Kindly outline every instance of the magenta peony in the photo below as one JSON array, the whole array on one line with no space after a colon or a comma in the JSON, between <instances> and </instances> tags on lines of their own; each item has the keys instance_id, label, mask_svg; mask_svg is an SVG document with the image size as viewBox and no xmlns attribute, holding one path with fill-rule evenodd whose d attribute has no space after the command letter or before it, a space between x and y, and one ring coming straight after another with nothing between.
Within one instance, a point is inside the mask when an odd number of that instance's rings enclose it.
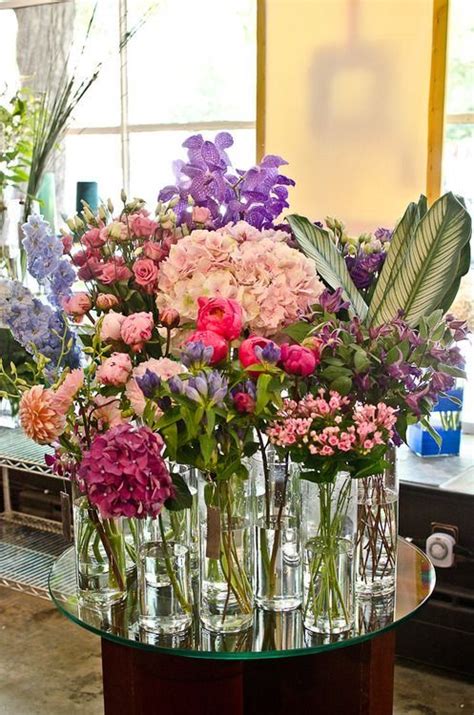
<instances>
[{"instance_id":1,"label":"magenta peony","mask_svg":"<svg viewBox=\"0 0 474 715\"><path fill-rule=\"evenodd\" d=\"M219 363L227 357L228 353L228 345L225 339L221 336L209 330L198 330L189 335L184 344L201 342L206 347L213 347L213 353L210 359L210 364L213 365Z\"/></svg>"},{"instance_id":2,"label":"magenta peony","mask_svg":"<svg viewBox=\"0 0 474 715\"><path fill-rule=\"evenodd\" d=\"M94 438L88 451L84 454L78 473L83 488L92 504L97 507L102 517L107 518L124 516L141 518L157 516L168 498L175 494L170 474L161 453L164 445L162 438L145 426L135 427L128 423L117 426Z\"/></svg>"},{"instance_id":3,"label":"magenta peony","mask_svg":"<svg viewBox=\"0 0 474 715\"><path fill-rule=\"evenodd\" d=\"M239 360L243 368L246 368L251 365L259 364L261 361L254 351L256 347L263 349L267 346L273 345L273 341L263 337L257 336L251 336L242 342L239 349Z\"/></svg>"},{"instance_id":4,"label":"magenta peony","mask_svg":"<svg viewBox=\"0 0 474 715\"><path fill-rule=\"evenodd\" d=\"M291 345L285 344L281 346L281 362L286 373L305 377L310 375L314 372L317 362L313 351L308 348L298 345Z\"/></svg>"},{"instance_id":5,"label":"magenta peony","mask_svg":"<svg viewBox=\"0 0 474 715\"><path fill-rule=\"evenodd\" d=\"M199 309L197 319L197 326L198 330L209 330L221 336L228 341L232 341L239 337L242 330L243 322L242 308L236 300L219 297L212 298L200 297L198 299Z\"/></svg>"}]
</instances>

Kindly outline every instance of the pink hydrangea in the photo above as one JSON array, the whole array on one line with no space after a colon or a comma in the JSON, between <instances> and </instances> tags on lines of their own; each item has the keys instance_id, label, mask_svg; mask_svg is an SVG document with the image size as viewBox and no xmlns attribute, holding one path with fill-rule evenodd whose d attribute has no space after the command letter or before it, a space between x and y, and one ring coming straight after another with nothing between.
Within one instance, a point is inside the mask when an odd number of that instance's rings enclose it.
<instances>
[{"instance_id":1,"label":"pink hydrangea","mask_svg":"<svg viewBox=\"0 0 474 715\"><path fill-rule=\"evenodd\" d=\"M166 500L174 495L172 480L162 454L164 444L162 438L145 426L136 427L128 423L117 426L94 438L89 449L85 452L78 471L80 482L90 501L99 511L103 518L117 517L121 516L143 518L148 516L155 517L159 514Z\"/></svg>"},{"instance_id":2,"label":"pink hydrangea","mask_svg":"<svg viewBox=\"0 0 474 715\"><path fill-rule=\"evenodd\" d=\"M169 256L160 263L157 303L159 310L172 307L178 311L184 321L197 319L199 297L220 297L234 299L243 307L244 327L263 336L275 335L285 326L299 319L315 303L323 288L317 276L314 262L275 235L283 232L258 232L250 225L239 222L237 237L235 228L225 227L218 231L196 230L171 246ZM246 231L249 235L249 241L242 237Z\"/></svg>"}]
</instances>

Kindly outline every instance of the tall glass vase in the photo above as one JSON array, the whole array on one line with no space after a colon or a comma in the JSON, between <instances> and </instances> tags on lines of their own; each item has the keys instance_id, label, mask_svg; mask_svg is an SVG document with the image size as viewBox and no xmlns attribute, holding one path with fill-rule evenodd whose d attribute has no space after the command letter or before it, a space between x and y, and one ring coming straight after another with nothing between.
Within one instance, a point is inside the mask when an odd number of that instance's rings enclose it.
<instances>
[{"instance_id":1,"label":"tall glass vase","mask_svg":"<svg viewBox=\"0 0 474 715\"><path fill-rule=\"evenodd\" d=\"M356 484L347 473L339 473L332 483L317 483L302 481L303 533L305 554L304 561L304 585L303 620L305 628L315 633L330 634L344 633L351 629L354 619L354 558L356 527Z\"/></svg>"},{"instance_id":2,"label":"tall glass vase","mask_svg":"<svg viewBox=\"0 0 474 715\"><path fill-rule=\"evenodd\" d=\"M190 559L190 518L189 509L179 511L171 511L163 510L157 518L146 518L138 521L137 530L137 559L139 610L139 624L144 630L160 633L178 633L186 630L192 624L192 601Z\"/></svg>"},{"instance_id":3,"label":"tall glass vase","mask_svg":"<svg viewBox=\"0 0 474 715\"><path fill-rule=\"evenodd\" d=\"M83 601L102 607L108 606L123 599L126 595L126 569L125 542L123 530L123 523L121 518L102 518L95 508L91 506L86 496L81 495L74 498L73 511L76 562L77 572L77 581L79 596Z\"/></svg>"},{"instance_id":4,"label":"tall glass vase","mask_svg":"<svg viewBox=\"0 0 474 715\"><path fill-rule=\"evenodd\" d=\"M356 584L358 597L384 596L395 590L398 525L398 487L396 469L395 449L393 448L385 455L389 465L383 473L371 476L358 480L357 580Z\"/></svg>"},{"instance_id":5,"label":"tall glass vase","mask_svg":"<svg viewBox=\"0 0 474 715\"><path fill-rule=\"evenodd\" d=\"M279 611L290 610L300 606L302 599L302 554L300 532L301 506L298 470L288 459L280 459L274 449L269 447L265 452L251 459L252 495L255 548L254 569L254 591L257 605L267 610Z\"/></svg>"},{"instance_id":6,"label":"tall glass vase","mask_svg":"<svg viewBox=\"0 0 474 715\"><path fill-rule=\"evenodd\" d=\"M210 475L203 475L199 484L200 550L200 617L205 629L216 632L236 632L249 628L252 623L253 600L251 582L251 569L253 560L250 515L250 498L248 481L234 475L224 480L217 481Z\"/></svg>"}]
</instances>

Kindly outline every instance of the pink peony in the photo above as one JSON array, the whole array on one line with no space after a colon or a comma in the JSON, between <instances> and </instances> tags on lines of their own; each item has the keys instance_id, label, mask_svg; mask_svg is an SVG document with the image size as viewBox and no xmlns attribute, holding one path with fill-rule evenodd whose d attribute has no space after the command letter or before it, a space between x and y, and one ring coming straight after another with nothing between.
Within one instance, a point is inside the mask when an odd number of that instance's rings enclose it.
<instances>
[{"instance_id":1,"label":"pink peony","mask_svg":"<svg viewBox=\"0 0 474 715\"><path fill-rule=\"evenodd\" d=\"M228 342L238 338L242 330L243 320L242 310L240 304L235 300L218 297L208 299L201 296L198 300L199 309L197 319L197 326L198 330L209 330L224 337Z\"/></svg>"},{"instance_id":2,"label":"pink peony","mask_svg":"<svg viewBox=\"0 0 474 715\"><path fill-rule=\"evenodd\" d=\"M132 232L136 237L148 238L152 237L156 233L158 226L157 222L153 221L145 215L141 214L137 214L131 217L130 223Z\"/></svg>"},{"instance_id":3,"label":"pink peony","mask_svg":"<svg viewBox=\"0 0 474 715\"><path fill-rule=\"evenodd\" d=\"M120 353L116 352L104 360L98 368L96 374L97 380L104 385L122 386L126 383L132 371L132 363L129 355L125 353Z\"/></svg>"},{"instance_id":4,"label":"pink peony","mask_svg":"<svg viewBox=\"0 0 474 715\"><path fill-rule=\"evenodd\" d=\"M121 329L126 317L120 313L118 313L111 311L103 317L100 329L100 336L102 341L109 342L116 342L121 340Z\"/></svg>"},{"instance_id":5,"label":"pink peony","mask_svg":"<svg viewBox=\"0 0 474 715\"><path fill-rule=\"evenodd\" d=\"M121 336L124 342L132 348L133 352L140 352L147 341L151 338L154 325L152 313L143 312L139 312L126 317L121 328Z\"/></svg>"},{"instance_id":6,"label":"pink peony","mask_svg":"<svg viewBox=\"0 0 474 715\"><path fill-rule=\"evenodd\" d=\"M310 336L303 341L302 345L307 348L311 350L316 360L316 365L320 364L323 341L315 336Z\"/></svg>"},{"instance_id":7,"label":"pink peony","mask_svg":"<svg viewBox=\"0 0 474 715\"><path fill-rule=\"evenodd\" d=\"M91 309L92 305L91 300L88 294L84 292L77 292L70 297L63 300L62 305L64 311L69 315L75 318L76 322L80 322L85 314Z\"/></svg>"},{"instance_id":8,"label":"pink peony","mask_svg":"<svg viewBox=\"0 0 474 715\"><path fill-rule=\"evenodd\" d=\"M148 241L143 244L143 255L157 263L158 263L165 257L166 253L162 247L157 243L152 241Z\"/></svg>"},{"instance_id":9,"label":"pink peony","mask_svg":"<svg viewBox=\"0 0 474 715\"><path fill-rule=\"evenodd\" d=\"M164 446L162 438L145 426L136 427L129 424L122 424L94 437L90 448L84 455L78 471L79 477L92 504L97 507L103 518L122 516L144 518L148 516L155 517L159 514L166 500L175 495L173 483L165 462L161 454Z\"/></svg>"},{"instance_id":10,"label":"pink peony","mask_svg":"<svg viewBox=\"0 0 474 715\"><path fill-rule=\"evenodd\" d=\"M213 347L213 353L209 364L217 364L226 358L228 354L228 344L223 337L209 330L198 330L189 335L184 344L195 342L201 342L206 347Z\"/></svg>"},{"instance_id":11,"label":"pink peony","mask_svg":"<svg viewBox=\"0 0 474 715\"><path fill-rule=\"evenodd\" d=\"M104 284L108 285L117 282L126 281L133 275L129 268L125 264L123 258L113 258L102 265L98 278Z\"/></svg>"},{"instance_id":12,"label":"pink peony","mask_svg":"<svg viewBox=\"0 0 474 715\"><path fill-rule=\"evenodd\" d=\"M84 374L82 369L73 369L70 373L66 374L65 378L54 394L54 404L60 414L66 415L72 405L74 397L84 384Z\"/></svg>"},{"instance_id":13,"label":"pink peony","mask_svg":"<svg viewBox=\"0 0 474 715\"><path fill-rule=\"evenodd\" d=\"M258 347L262 349L269 345L274 345L273 341L263 337L257 336L251 336L242 342L239 348L239 360L243 368L247 368L251 365L259 364L261 361L255 353L255 348Z\"/></svg>"},{"instance_id":14,"label":"pink peony","mask_svg":"<svg viewBox=\"0 0 474 715\"><path fill-rule=\"evenodd\" d=\"M65 417L57 408L55 402L55 396L52 390L46 388L42 385L36 385L24 392L20 401L19 414L21 425L27 436L39 444L47 444L52 442L60 436L65 428Z\"/></svg>"},{"instance_id":15,"label":"pink peony","mask_svg":"<svg viewBox=\"0 0 474 715\"><path fill-rule=\"evenodd\" d=\"M281 346L281 362L286 373L305 377L311 375L314 371L316 367L316 359L313 352L308 348L298 345L293 345L285 344Z\"/></svg>"},{"instance_id":16,"label":"pink peony","mask_svg":"<svg viewBox=\"0 0 474 715\"><path fill-rule=\"evenodd\" d=\"M114 427L125 422L120 409L120 402L118 398L102 395L97 395L94 399L95 406L92 411L91 416L102 426Z\"/></svg>"},{"instance_id":17,"label":"pink peony","mask_svg":"<svg viewBox=\"0 0 474 715\"><path fill-rule=\"evenodd\" d=\"M135 283L141 287L144 288L147 293L153 293L158 277L158 269L155 263L150 258L140 258L133 265L133 271L135 278Z\"/></svg>"},{"instance_id":18,"label":"pink peony","mask_svg":"<svg viewBox=\"0 0 474 715\"><path fill-rule=\"evenodd\" d=\"M172 377L185 372L184 366L180 363L165 357L160 358L151 358L141 363L133 369L133 377L142 377L145 373L148 370L158 376L162 380L168 380Z\"/></svg>"},{"instance_id":19,"label":"pink peony","mask_svg":"<svg viewBox=\"0 0 474 715\"><path fill-rule=\"evenodd\" d=\"M119 305L119 300L116 296L112 294L100 293L96 299L96 305L97 309L105 311L113 308Z\"/></svg>"},{"instance_id":20,"label":"pink peony","mask_svg":"<svg viewBox=\"0 0 474 715\"><path fill-rule=\"evenodd\" d=\"M212 217L209 209L205 207L194 206L192 210L192 221L196 223L200 223L205 225L209 223Z\"/></svg>"}]
</instances>

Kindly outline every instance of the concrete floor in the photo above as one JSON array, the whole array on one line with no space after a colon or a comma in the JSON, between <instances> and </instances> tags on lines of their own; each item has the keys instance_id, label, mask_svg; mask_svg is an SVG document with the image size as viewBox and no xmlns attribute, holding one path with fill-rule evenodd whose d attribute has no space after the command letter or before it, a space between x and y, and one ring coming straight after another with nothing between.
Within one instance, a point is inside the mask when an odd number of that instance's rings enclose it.
<instances>
[{"instance_id":1,"label":"concrete floor","mask_svg":"<svg viewBox=\"0 0 474 715\"><path fill-rule=\"evenodd\" d=\"M0 588L0 715L103 715L101 684L100 646L97 637L74 625L59 614L48 601ZM396 666L396 689L394 715L474 715L474 685L451 678L442 672L414 666L403 662Z\"/></svg>"}]
</instances>

